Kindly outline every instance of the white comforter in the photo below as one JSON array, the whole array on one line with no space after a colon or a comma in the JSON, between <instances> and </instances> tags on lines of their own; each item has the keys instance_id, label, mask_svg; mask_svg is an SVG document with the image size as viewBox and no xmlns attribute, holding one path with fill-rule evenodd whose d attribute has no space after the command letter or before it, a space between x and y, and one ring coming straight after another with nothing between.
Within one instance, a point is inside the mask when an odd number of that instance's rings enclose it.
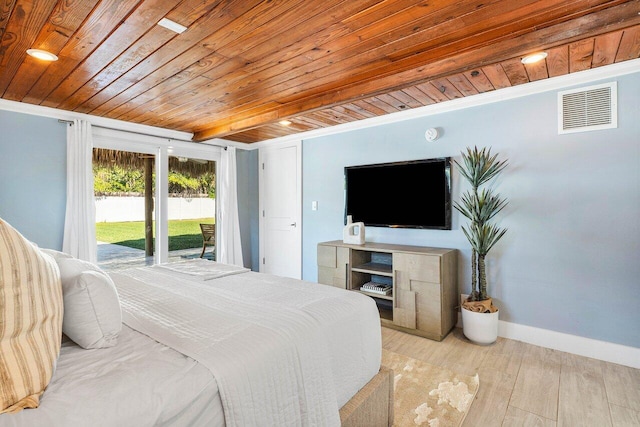
<instances>
[{"instance_id":1,"label":"white comforter","mask_svg":"<svg viewBox=\"0 0 640 427\"><path fill-rule=\"evenodd\" d=\"M342 406L379 371L381 350L379 318L374 304L367 297L326 286L251 272L239 274L225 272L222 277L211 280L209 270L198 273L182 271L182 264L168 269L157 266L131 270L125 275L114 275L125 311L125 324L116 347L85 351L70 341L64 344L52 382L43 396L40 408L0 417L0 426L199 426L223 426L227 417L226 425L337 425L337 408ZM153 282L151 286L138 284L137 280ZM220 313L210 313L207 307L214 307ZM312 401L319 391L321 402ZM241 381L234 385L232 376L237 376Z\"/></svg>"},{"instance_id":2,"label":"white comforter","mask_svg":"<svg viewBox=\"0 0 640 427\"><path fill-rule=\"evenodd\" d=\"M223 410L218 398L218 388L215 378L205 367L194 360L124 325L116 346L111 348L86 350L69 340L63 343L56 370L51 382L42 397L39 408L23 410L17 414L0 414L0 427L88 427L224 426Z\"/></svg>"},{"instance_id":3,"label":"white comforter","mask_svg":"<svg viewBox=\"0 0 640 427\"><path fill-rule=\"evenodd\" d=\"M123 274L113 274L121 296L125 324L195 359L209 368L218 383L227 426L277 425L282 426L339 426L338 408L343 404L376 373L380 362L380 334L377 310L372 300L361 295L301 281L254 273L232 274L210 281L206 270L198 273L160 267L151 267L129 270ZM349 360L332 360L331 355L337 345L351 349ZM208 264L215 273L216 263L196 261L197 270Z\"/></svg>"}]
</instances>

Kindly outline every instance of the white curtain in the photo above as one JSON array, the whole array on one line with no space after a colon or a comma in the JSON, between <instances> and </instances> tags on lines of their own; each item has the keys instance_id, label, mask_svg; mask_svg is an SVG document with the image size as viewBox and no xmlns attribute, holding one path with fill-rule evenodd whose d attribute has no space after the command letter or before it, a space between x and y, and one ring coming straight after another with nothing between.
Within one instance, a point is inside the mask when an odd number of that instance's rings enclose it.
<instances>
[{"instance_id":1,"label":"white curtain","mask_svg":"<svg viewBox=\"0 0 640 427\"><path fill-rule=\"evenodd\" d=\"M67 195L63 247L63 251L77 258L93 262L97 261L97 249L95 233L95 208L93 182L92 159L93 144L91 124L83 120L74 120L72 125L67 127Z\"/></svg>"},{"instance_id":2,"label":"white curtain","mask_svg":"<svg viewBox=\"0 0 640 427\"><path fill-rule=\"evenodd\" d=\"M217 199L219 204L219 235L218 239L217 258L218 262L240 266L244 266L243 259L239 223L237 189L237 180L236 149L233 147L227 147L222 153L218 177Z\"/></svg>"}]
</instances>

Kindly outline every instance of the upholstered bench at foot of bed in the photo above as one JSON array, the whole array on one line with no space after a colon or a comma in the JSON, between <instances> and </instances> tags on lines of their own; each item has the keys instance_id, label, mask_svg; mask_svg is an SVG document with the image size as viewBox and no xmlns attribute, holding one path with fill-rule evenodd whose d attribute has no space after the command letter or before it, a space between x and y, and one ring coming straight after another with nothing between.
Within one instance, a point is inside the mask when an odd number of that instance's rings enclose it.
<instances>
[{"instance_id":1,"label":"upholstered bench at foot of bed","mask_svg":"<svg viewBox=\"0 0 640 427\"><path fill-rule=\"evenodd\" d=\"M342 427L389 427L393 425L394 415L393 416L394 394L394 375L392 370L381 366L380 371L356 394L340 409L340 418Z\"/></svg>"}]
</instances>

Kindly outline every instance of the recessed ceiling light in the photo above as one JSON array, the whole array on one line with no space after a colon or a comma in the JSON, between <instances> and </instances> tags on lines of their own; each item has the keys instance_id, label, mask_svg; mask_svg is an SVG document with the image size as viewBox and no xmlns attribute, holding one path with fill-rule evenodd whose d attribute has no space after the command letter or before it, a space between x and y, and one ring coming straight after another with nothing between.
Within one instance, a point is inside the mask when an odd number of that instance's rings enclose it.
<instances>
[{"instance_id":1,"label":"recessed ceiling light","mask_svg":"<svg viewBox=\"0 0 640 427\"><path fill-rule=\"evenodd\" d=\"M44 50L38 49L27 49L27 54L38 59L40 59L46 61L54 61L58 60L58 57L54 54Z\"/></svg>"},{"instance_id":2,"label":"recessed ceiling light","mask_svg":"<svg viewBox=\"0 0 640 427\"><path fill-rule=\"evenodd\" d=\"M177 33L180 34L187 30L187 27L181 25L173 21L166 18L162 18L157 24L161 26Z\"/></svg>"},{"instance_id":3,"label":"recessed ceiling light","mask_svg":"<svg viewBox=\"0 0 640 427\"><path fill-rule=\"evenodd\" d=\"M532 64L540 61L546 58L548 54L545 52L539 52L537 53L531 54L526 56L521 59L522 64Z\"/></svg>"},{"instance_id":4,"label":"recessed ceiling light","mask_svg":"<svg viewBox=\"0 0 640 427\"><path fill-rule=\"evenodd\" d=\"M288 120L283 120L279 121L279 124L283 126L288 126L292 124L292 122Z\"/></svg>"}]
</instances>

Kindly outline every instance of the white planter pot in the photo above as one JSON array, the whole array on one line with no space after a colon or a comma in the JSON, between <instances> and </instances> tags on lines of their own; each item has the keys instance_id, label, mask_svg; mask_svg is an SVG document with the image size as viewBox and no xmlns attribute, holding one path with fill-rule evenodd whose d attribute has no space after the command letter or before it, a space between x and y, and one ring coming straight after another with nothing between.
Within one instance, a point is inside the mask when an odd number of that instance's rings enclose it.
<instances>
[{"instance_id":1,"label":"white planter pot","mask_svg":"<svg viewBox=\"0 0 640 427\"><path fill-rule=\"evenodd\" d=\"M462 313L463 333L469 340L477 344L484 345L492 344L497 340L498 332L499 311L492 313L480 313L467 310L463 307L461 311Z\"/></svg>"}]
</instances>

